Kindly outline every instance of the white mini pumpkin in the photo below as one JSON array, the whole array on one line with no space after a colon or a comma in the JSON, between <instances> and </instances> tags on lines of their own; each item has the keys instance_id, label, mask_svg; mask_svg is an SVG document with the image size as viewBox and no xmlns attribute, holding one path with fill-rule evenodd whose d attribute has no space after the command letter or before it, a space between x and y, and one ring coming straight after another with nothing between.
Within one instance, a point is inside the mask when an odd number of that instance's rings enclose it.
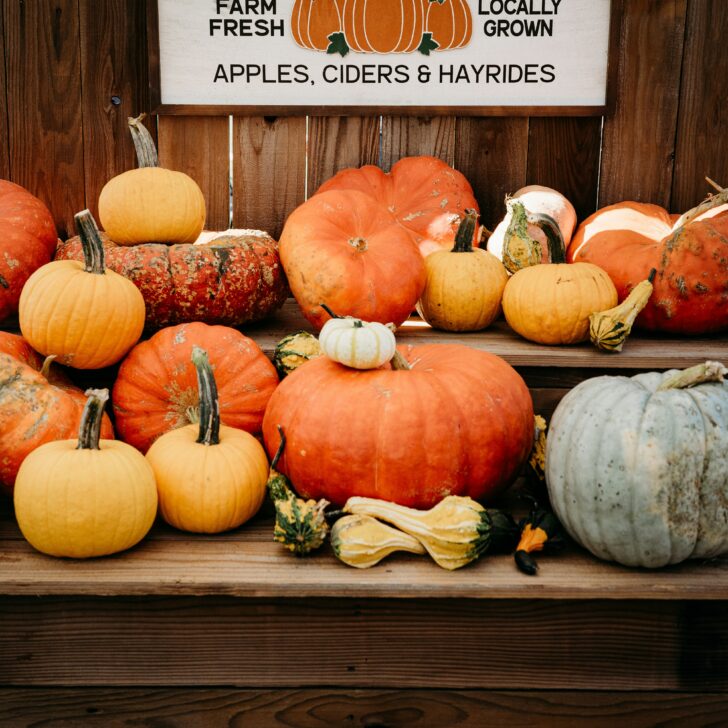
<instances>
[{"instance_id":1,"label":"white mini pumpkin","mask_svg":"<svg viewBox=\"0 0 728 728\"><path fill-rule=\"evenodd\" d=\"M564 397L551 419L546 454L546 480L553 509L570 535L597 557L626 565L654 568L694 558L709 558L728 552L728 384L722 381L728 370L715 361L679 372L647 373L633 377L603 376L582 382Z\"/></svg>"},{"instance_id":2,"label":"white mini pumpkin","mask_svg":"<svg viewBox=\"0 0 728 728\"><path fill-rule=\"evenodd\" d=\"M396 348L396 341L390 326L375 322L367 322L351 317L332 318L325 323L319 334L319 343L322 351L328 358L352 368L361 369L376 369L393 358Z\"/></svg>"}]
</instances>

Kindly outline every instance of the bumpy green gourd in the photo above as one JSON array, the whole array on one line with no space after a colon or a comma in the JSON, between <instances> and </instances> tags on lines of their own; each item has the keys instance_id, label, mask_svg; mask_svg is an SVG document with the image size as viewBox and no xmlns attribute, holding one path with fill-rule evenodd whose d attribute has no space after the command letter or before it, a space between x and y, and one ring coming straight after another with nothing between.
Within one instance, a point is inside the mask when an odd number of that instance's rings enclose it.
<instances>
[{"instance_id":1,"label":"bumpy green gourd","mask_svg":"<svg viewBox=\"0 0 728 728\"><path fill-rule=\"evenodd\" d=\"M277 345L274 352L273 362L279 375L282 379L309 360L322 356L322 351L317 337L310 333L304 331L300 331L283 338Z\"/></svg>"},{"instance_id":2,"label":"bumpy green gourd","mask_svg":"<svg viewBox=\"0 0 728 728\"><path fill-rule=\"evenodd\" d=\"M521 202L513 198L507 198L505 203L512 218L504 235L503 250L503 264L510 273L515 273L524 268L540 264L544 262L541 244L529 235L528 224L537 225L544 233L548 243L548 263L565 263L565 247L562 233L556 221L549 215L538 213L530 213Z\"/></svg>"}]
</instances>

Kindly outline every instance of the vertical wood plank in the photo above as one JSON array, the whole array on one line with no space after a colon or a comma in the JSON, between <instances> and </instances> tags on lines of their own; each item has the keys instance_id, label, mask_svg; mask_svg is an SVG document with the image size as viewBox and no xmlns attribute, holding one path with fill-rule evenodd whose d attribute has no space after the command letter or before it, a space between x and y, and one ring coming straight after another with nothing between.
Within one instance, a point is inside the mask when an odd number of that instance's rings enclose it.
<instances>
[{"instance_id":1,"label":"vertical wood plank","mask_svg":"<svg viewBox=\"0 0 728 728\"><path fill-rule=\"evenodd\" d=\"M78 0L33 0L33 2L3 2L6 43L6 64L8 99L8 130L10 142L10 163L13 181L25 187L45 202L53 213L61 237L74 233L73 214L85 206L79 22Z\"/></svg>"},{"instance_id":2,"label":"vertical wood plank","mask_svg":"<svg viewBox=\"0 0 728 728\"><path fill-rule=\"evenodd\" d=\"M674 147L687 0L631 0L625 3L621 35L620 62L615 113L605 119L599 197L599 205L603 206L624 200L637 200L669 206L672 181ZM693 42L702 49L702 41L696 37Z\"/></svg>"},{"instance_id":3,"label":"vertical wood plank","mask_svg":"<svg viewBox=\"0 0 728 728\"><path fill-rule=\"evenodd\" d=\"M233 119L233 226L265 230L277 239L288 214L305 200L306 150L306 117L282 117L278 118L258 117L237 118Z\"/></svg>"},{"instance_id":4,"label":"vertical wood plank","mask_svg":"<svg viewBox=\"0 0 728 728\"><path fill-rule=\"evenodd\" d=\"M465 175L472 185L481 208L482 222L492 230L505 214L504 199L506 194L514 192L526 183L529 119L525 118L458 118L456 128L455 167Z\"/></svg>"},{"instance_id":5,"label":"vertical wood plank","mask_svg":"<svg viewBox=\"0 0 728 728\"><path fill-rule=\"evenodd\" d=\"M596 210L602 117L586 118L563 117L559 118L533 117L529 124L528 168L527 175L528 183L549 186L561 192L574 204L579 220L583 219Z\"/></svg>"},{"instance_id":6,"label":"vertical wood plank","mask_svg":"<svg viewBox=\"0 0 728 728\"><path fill-rule=\"evenodd\" d=\"M441 159L453 166L455 159L455 145L456 117L384 117L382 132L383 147L382 162L383 168L388 169L401 158L409 156L430 155Z\"/></svg>"},{"instance_id":7,"label":"vertical wood plank","mask_svg":"<svg viewBox=\"0 0 728 728\"><path fill-rule=\"evenodd\" d=\"M229 227L230 213L230 193L229 176L230 170L229 117L189 117L159 116L158 121L158 138L160 162L165 167L186 173L198 183L205 197L207 212L205 228L209 230L225 230Z\"/></svg>"},{"instance_id":8,"label":"vertical wood plank","mask_svg":"<svg viewBox=\"0 0 728 728\"><path fill-rule=\"evenodd\" d=\"M0 3L0 179L9 179L11 174L10 169L10 156L8 128L8 120L7 87L5 69L5 45L4 14L2 10L2 3Z\"/></svg>"},{"instance_id":9,"label":"vertical wood plank","mask_svg":"<svg viewBox=\"0 0 728 728\"><path fill-rule=\"evenodd\" d=\"M126 118L150 111L148 87L146 20L146 0L80 0L81 72L82 76L84 128L88 130L84 137L85 184L87 205L95 215L99 193L106 182L114 176L136 167L136 160ZM156 136L156 123L152 118L147 124Z\"/></svg>"},{"instance_id":10,"label":"vertical wood plank","mask_svg":"<svg viewBox=\"0 0 728 728\"><path fill-rule=\"evenodd\" d=\"M723 0L689 0L686 28L686 44L683 64L671 209L678 213L687 210L703 199L710 190L703 177L707 175L724 186L728 185L728 137L725 132L728 127L728 58L726 51L728 24L728 4Z\"/></svg>"},{"instance_id":11,"label":"vertical wood plank","mask_svg":"<svg viewBox=\"0 0 728 728\"><path fill-rule=\"evenodd\" d=\"M342 169L370 164L380 164L380 116L372 117L309 117L308 159L308 196L313 195L320 185Z\"/></svg>"}]
</instances>

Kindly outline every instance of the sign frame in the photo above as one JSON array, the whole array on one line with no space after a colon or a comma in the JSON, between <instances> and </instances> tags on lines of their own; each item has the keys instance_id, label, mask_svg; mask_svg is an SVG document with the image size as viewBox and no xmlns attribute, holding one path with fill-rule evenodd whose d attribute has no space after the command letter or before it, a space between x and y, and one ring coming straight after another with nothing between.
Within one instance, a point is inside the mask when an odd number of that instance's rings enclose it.
<instances>
[{"instance_id":1,"label":"sign frame","mask_svg":"<svg viewBox=\"0 0 728 728\"><path fill-rule=\"evenodd\" d=\"M606 103L602 105L500 106L348 106L322 105L251 105L163 104L161 98L161 75L158 0L147 0L147 39L150 101L153 114L187 116L336 116L368 116L373 115L431 117L440 116L483 117L598 117L613 114L616 104L620 50L620 38L625 0L610 0L610 22L608 46Z\"/></svg>"}]
</instances>

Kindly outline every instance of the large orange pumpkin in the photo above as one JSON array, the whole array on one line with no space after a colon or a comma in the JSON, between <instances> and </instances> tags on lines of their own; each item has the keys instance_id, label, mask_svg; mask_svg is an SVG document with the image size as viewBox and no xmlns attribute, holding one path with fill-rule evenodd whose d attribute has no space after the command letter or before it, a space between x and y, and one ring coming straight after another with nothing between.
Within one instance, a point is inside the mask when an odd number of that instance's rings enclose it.
<instances>
[{"instance_id":1,"label":"large orange pumpkin","mask_svg":"<svg viewBox=\"0 0 728 728\"><path fill-rule=\"evenodd\" d=\"M241 325L265 318L282 305L288 294L288 287L281 267L277 243L268 234L258 231L229 231L203 243L170 245L150 243L131 246L119 246L102 233L105 252L106 267L132 280L139 289L146 303L146 328L155 329L172 324L200 320L212 324ZM58 244L55 259L83 260L83 251L79 237Z\"/></svg>"},{"instance_id":2,"label":"large orange pumpkin","mask_svg":"<svg viewBox=\"0 0 728 728\"><path fill-rule=\"evenodd\" d=\"M113 408L119 437L143 452L147 451L156 438L165 433L196 421L199 405L199 394L196 369L191 358L193 346L206 349L213 368L220 395L220 416L223 424L255 434L260 431L264 410L279 380L274 367L255 342L234 329L221 326L209 326L203 323L190 323L164 329L133 349L122 364L113 391Z\"/></svg>"},{"instance_id":3,"label":"large orange pumpkin","mask_svg":"<svg viewBox=\"0 0 728 728\"><path fill-rule=\"evenodd\" d=\"M431 345L399 348L412 369L351 370L322 356L293 372L281 384L269 402L262 427L269 455L279 448L278 424L288 439L278 469L289 477L301 496L342 504L351 496L374 497L418 508L429 508L450 494L489 499L513 481L531 448L533 437L533 412L530 394L523 380L505 361L494 355L460 345ZM392 366L406 366L396 356Z\"/></svg>"},{"instance_id":4,"label":"large orange pumpkin","mask_svg":"<svg viewBox=\"0 0 728 728\"><path fill-rule=\"evenodd\" d=\"M345 0L343 11L343 28L349 48L354 51L366 53L407 53L416 51L421 44L425 26L425 11L423 0L401 0L397 2L390 0Z\"/></svg>"},{"instance_id":5,"label":"large orange pumpkin","mask_svg":"<svg viewBox=\"0 0 728 728\"><path fill-rule=\"evenodd\" d=\"M26 281L34 271L50 261L57 241L57 234L52 215L45 205L21 186L4 180L0 180L0 321L17 312L20 293Z\"/></svg>"},{"instance_id":6,"label":"large orange pumpkin","mask_svg":"<svg viewBox=\"0 0 728 728\"><path fill-rule=\"evenodd\" d=\"M329 317L320 304L325 304L341 317L347 315L367 321L400 324L408 318L424 288L426 275L423 257L410 237L391 214L375 199L361 192L332 190L314 196L294 211L288 218L280 240L281 259L292 291L305 317L319 329Z\"/></svg>"},{"instance_id":7,"label":"large orange pumpkin","mask_svg":"<svg viewBox=\"0 0 728 728\"><path fill-rule=\"evenodd\" d=\"M43 365L43 357L34 350L22 336L8 332L0 331L0 353L6 354L39 371Z\"/></svg>"},{"instance_id":8,"label":"large orange pumpkin","mask_svg":"<svg viewBox=\"0 0 728 728\"><path fill-rule=\"evenodd\" d=\"M581 224L570 245L567 258L569 262L584 261L596 264L608 273L616 286L620 301L655 268L654 291L647 305L637 318L635 325L647 330L681 334L701 334L728 329L728 204L718 205L681 224L663 208L655 205L633 202L624 202L600 209Z\"/></svg>"},{"instance_id":9,"label":"large orange pumpkin","mask_svg":"<svg viewBox=\"0 0 728 728\"><path fill-rule=\"evenodd\" d=\"M64 377L53 373L50 381L35 367L39 363L31 354L25 352L33 360L28 363L5 353L0 353L0 453L0 486L12 490L19 467L28 454L46 442L69 439L76 436L86 399L82 391L70 385ZM13 348L24 356L23 342L5 340L0 352ZM115 435L108 417L104 416L101 433L103 438L110 439Z\"/></svg>"},{"instance_id":10,"label":"large orange pumpkin","mask_svg":"<svg viewBox=\"0 0 728 728\"><path fill-rule=\"evenodd\" d=\"M428 0L426 28L432 34L432 38L438 45L438 51L460 48L468 45L472 37L473 27L472 14L467 0Z\"/></svg>"},{"instance_id":11,"label":"large orange pumpkin","mask_svg":"<svg viewBox=\"0 0 728 728\"><path fill-rule=\"evenodd\" d=\"M343 170L318 188L317 194L334 190L357 190L372 197L391 213L425 255L432 251L434 247L451 250L460 217L468 209L480 211L471 186L462 174L437 158L426 156L404 158L395 163L388 174L374 165Z\"/></svg>"},{"instance_id":12,"label":"large orange pumpkin","mask_svg":"<svg viewBox=\"0 0 728 728\"><path fill-rule=\"evenodd\" d=\"M291 30L293 38L298 45L304 48L322 51L326 51L330 43L329 36L341 31L341 9L345 0L296 0L293 8L291 20Z\"/></svg>"}]
</instances>

